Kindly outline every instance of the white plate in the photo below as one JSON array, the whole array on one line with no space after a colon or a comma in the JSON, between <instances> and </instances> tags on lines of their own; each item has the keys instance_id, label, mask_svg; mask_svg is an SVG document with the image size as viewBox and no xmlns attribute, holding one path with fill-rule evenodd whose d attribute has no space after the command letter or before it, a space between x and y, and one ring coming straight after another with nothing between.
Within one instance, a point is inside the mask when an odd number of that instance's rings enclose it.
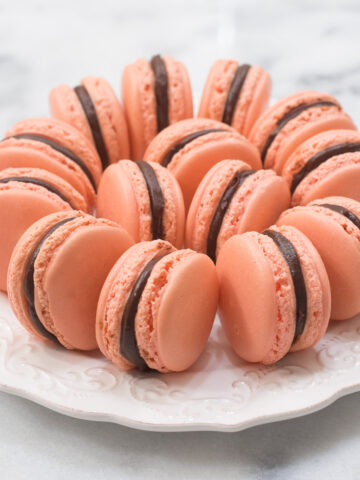
<instances>
[{"instance_id":1,"label":"white plate","mask_svg":"<svg viewBox=\"0 0 360 480\"><path fill-rule=\"evenodd\" d=\"M89 420L107 421L145 430L172 431L206 430L237 431L259 424L303 415L325 407L339 397L360 389L360 316L348 321L333 323L324 339L314 349L289 355L275 366L267 367L244 363L234 355L217 322L214 327L207 349L191 370L181 374L129 373L121 372L98 353L84 354L46 345L30 336L18 323L12 313L6 296L0 293L0 389L32 400L49 408L68 415Z\"/></svg>"}]
</instances>

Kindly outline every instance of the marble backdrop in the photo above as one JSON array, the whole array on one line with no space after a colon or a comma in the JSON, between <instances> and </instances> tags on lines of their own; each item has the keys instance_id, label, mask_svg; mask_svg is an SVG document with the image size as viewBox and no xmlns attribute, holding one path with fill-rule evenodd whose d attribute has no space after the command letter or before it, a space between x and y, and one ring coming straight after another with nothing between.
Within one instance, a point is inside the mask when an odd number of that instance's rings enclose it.
<instances>
[{"instance_id":1,"label":"marble backdrop","mask_svg":"<svg viewBox=\"0 0 360 480\"><path fill-rule=\"evenodd\" d=\"M8 1L0 0L0 135L14 122L23 118L48 113L47 96L51 87L63 81L75 86L81 77L87 75L106 76L119 94L121 74L124 65L140 56L150 57L155 53L170 53L188 66L194 90L198 99L210 65L217 57L234 57L243 62L259 63L272 74L273 82L273 95L276 99L300 89L316 89L334 94L360 125L360 74L359 35L360 2L356 0L349 1L261 0L239 0L127 1L103 0L96 2L85 0L54 0Z\"/></svg>"}]
</instances>

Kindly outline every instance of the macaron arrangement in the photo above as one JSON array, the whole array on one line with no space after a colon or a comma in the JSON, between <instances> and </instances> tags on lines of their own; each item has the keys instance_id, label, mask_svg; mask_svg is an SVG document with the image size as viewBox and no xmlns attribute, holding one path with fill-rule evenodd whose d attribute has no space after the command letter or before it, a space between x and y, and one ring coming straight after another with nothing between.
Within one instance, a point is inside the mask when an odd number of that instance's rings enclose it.
<instances>
[{"instance_id":1,"label":"macaron arrangement","mask_svg":"<svg viewBox=\"0 0 360 480\"><path fill-rule=\"evenodd\" d=\"M170 56L154 55L150 60L139 59L125 67L122 77L122 102L104 77L86 77L74 88L64 84L52 88L49 97L51 117L23 119L8 129L0 145L0 289L7 292L12 309L20 323L31 334L53 347L89 351L97 349L121 370L137 369L165 373L187 370L205 349L217 311L230 344L243 361L274 364L289 353L313 347L324 335L330 320L344 320L360 312L358 272L360 268L360 135L350 117L332 95L315 91L302 91L286 97L269 107L271 80L269 73L257 65L242 64L232 59L219 59L212 65L202 93L197 118L193 115L193 98L189 76L183 63Z\"/></svg>"}]
</instances>

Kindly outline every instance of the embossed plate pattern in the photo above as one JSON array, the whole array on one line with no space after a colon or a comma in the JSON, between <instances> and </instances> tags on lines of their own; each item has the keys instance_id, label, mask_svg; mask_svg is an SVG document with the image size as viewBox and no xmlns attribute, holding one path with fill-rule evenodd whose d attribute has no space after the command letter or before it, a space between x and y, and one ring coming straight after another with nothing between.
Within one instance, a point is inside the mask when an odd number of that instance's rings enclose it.
<instances>
[{"instance_id":1,"label":"embossed plate pattern","mask_svg":"<svg viewBox=\"0 0 360 480\"><path fill-rule=\"evenodd\" d=\"M333 323L322 342L310 350L289 355L275 366L266 367L244 363L233 354L223 335L219 323L215 324L208 347L197 363L188 372L167 375L121 372L98 353L86 354L66 351L55 346L48 346L31 337L18 323L12 313L6 296L0 293L0 389L27 398L61 413L90 420L113 422L140 429L170 431L203 430L236 431L255 425L306 414L324 407L341 396L360 389L360 316L345 322Z\"/></svg>"}]
</instances>

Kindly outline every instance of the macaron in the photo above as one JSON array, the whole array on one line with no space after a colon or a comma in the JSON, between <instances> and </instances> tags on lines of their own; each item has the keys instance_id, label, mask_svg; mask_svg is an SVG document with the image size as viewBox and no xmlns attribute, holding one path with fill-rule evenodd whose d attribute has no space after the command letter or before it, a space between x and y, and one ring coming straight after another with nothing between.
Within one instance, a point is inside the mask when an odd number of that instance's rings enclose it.
<instances>
[{"instance_id":1,"label":"macaron","mask_svg":"<svg viewBox=\"0 0 360 480\"><path fill-rule=\"evenodd\" d=\"M360 313L360 280L359 276L360 266L360 203L352 199L341 197L329 197L315 200L306 206L298 206L283 212L278 221L278 225L291 225L302 231L311 241L320 253L329 277L332 299L331 318L335 320L344 320Z\"/></svg>"},{"instance_id":2,"label":"macaron","mask_svg":"<svg viewBox=\"0 0 360 480\"><path fill-rule=\"evenodd\" d=\"M87 138L78 131L64 122L49 118L32 118L18 122L6 132L5 139L0 142L0 170L13 167L36 168L44 169L59 176L68 182L82 194L86 200L90 211L95 205L95 196L97 185L100 180L101 170L100 160L94 148Z\"/></svg>"},{"instance_id":3,"label":"macaron","mask_svg":"<svg viewBox=\"0 0 360 480\"><path fill-rule=\"evenodd\" d=\"M86 203L83 197L67 182L56 175L41 169L29 168L11 168L0 171L0 290L6 291L6 283L8 266L12 252L21 235L37 220L52 213L75 209L86 210Z\"/></svg>"},{"instance_id":4,"label":"macaron","mask_svg":"<svg viewBox=\"0 0 360 480\"><path fill-rule=\"evenodd\" d=\"M181 190L175 178L170 171L157 163L140 161L123 160L111 165L104 172L99 187L97 199L97 212L98 216L110 219L123 226L136 242L147 241L158 239L163 239L168 241L178 248L182 247L184 235L185 216L184 203Z\"/></svg>"},{"instance_id":5,"label":"macaron","mask_svg":"<svg viewBox=\"0 0 360 480\"><path fill-rule=\"evenodd\" d=\"M167 242L161 239L137 244L124 253L112 269L105 282L99 298L96 321L96 335L99 347L103 354L123 370L135 368L156 370L161 372L182 371L190 367L196 360L204 349L210 333L216 312L218 299L218 283L215 266L207 256L188 250L177 250Z\"/></svg>"},{"instance_id":6,"label":"macaron","mask_svg":"<svg viewBox=\"0 0 360 480\"><path fill-rule=\"evenodd\" d=\"M270 75L259 65L239 64L236 60L230 59L219 59L214 62L209 73L203 90L198 113L198 117L210 118L214 120L221 121L232 126L240 133L247 136L256 120L268 105L271 91L271 80Z\"/></svg>"},{"instance_id":7,"label":"macaron","mask_svg":"<svg viewBox=\"0 0 360 480\"><path fill-rule=\"evenodd\" d=\"M69 349L92 350L96 348L95 323L97 303L102 286L110 270L117 260L134 242L123 228L110 221L93 217L82 212L71 211L52 214L37 221L21 237L15 248L10 261L8 273L8 294L11 306L20 323L31 333L38 338L51 341L56 345L61 345Z\"/></svg>"},{"instance_id":8,"label":"macaron","mask_svg":"<svg viewBox=\"0 0 360 480\"><path fill-rule=\"evenodd\" d=\"M146 147L157 134L169 125L184 119L193 117L193 107L191 85L185 65L171 56L154 55L150 61L143 58L139 59L125 67L122 78L122 93L125 112L128 124L131 144L132 160L142 160Z\"/></svg>"},{"instance_id":9,"label":"macaron","mask_svg":"<svg viewBox=\"0 0 360 480\"><path fill-rule=\"evenodd\" d=\"M348 129L355 130L356 128L350 117L343 111L339 103L335 98L328 94L309 90L299 92L284 98L265 111L254 124L249 135L250 141L259 149L264 167L274 169L277 173L281 173L285 162L298 146L307 139L325 130L340 129Z\"/></svg>"},{"instance_id":10,"label":"macaron","mask_svg":"<svg viewBox=\"0 0 360 480\"><path fill-rule=\"evenodd\" d=\"M261 233L251 232L231 237L221 249L216 267L220 284L220 318L228 339L237 354L246 361L267 364L273 364L290 352L298 351L311 347L321 339L325 332L329 322L331 298L329 282L324 265L318 253L308 238L295 228L285 226L279 227L273 226Z\"/></svg>"},{"instance_id":11,"label":"macaron","mask_svg":"<svg viewBox=\"0 0 360 480\"><path fill-rule=\"evenodd\" d=\"M228 125L209 119L188 119L168 127L155 137L146 150L144 157L145 161L157 162L166 167L172 172L178 181L183 193L186 212L189 207L194 194L203 177L218 162L225 159L236 159L244 161L253 169L261 169L261 163L259 153L254 145Z\"/></svg>"},{"instance_id":12,"label":"macaron","mask_svg":"<svg viewBox=\"0 0 360 480\"><path fill-rule=\"evenodd\" d=\"M292 205L305 205L314 199L331 196L344 196L360 201L360 132L352 130L329 130L314 136L304 142L294 151L285 164L282 175L286 180L292 192Z\"/></svg>"},{"instance_id":13,"label":"macaron","mask_svg":"<svg viewBox=\"0 0 360 480\"><path fill-rule=\"evenodd\" d=\"M62 84L52 89L49 96L50 108L52 116L67 122L87 136L95 146L102 163L103 169L113 162L129 157L130 151L127 124L122 107L111 86L104 78L88 76L82 79L81 83L75 88Z\"/></svg>"},{"instance_id":14,"label":"macaron","mask_svg":"<svg viewBox=\"0 0 360 480\"><path fill-rule=\"evenodd\" d=\"M290 203L290 194L289 189L284 179L271 170L253 170L245 163L240 160L223 160L211 168L201 182L194 196L188 213L186 225L186 246L198 252L206 253L215 262L218 254L223 245L231 236L249 231L261 231L273 224L278 218L281 212L288 208Z\"/></svg>"}]
</instances>

